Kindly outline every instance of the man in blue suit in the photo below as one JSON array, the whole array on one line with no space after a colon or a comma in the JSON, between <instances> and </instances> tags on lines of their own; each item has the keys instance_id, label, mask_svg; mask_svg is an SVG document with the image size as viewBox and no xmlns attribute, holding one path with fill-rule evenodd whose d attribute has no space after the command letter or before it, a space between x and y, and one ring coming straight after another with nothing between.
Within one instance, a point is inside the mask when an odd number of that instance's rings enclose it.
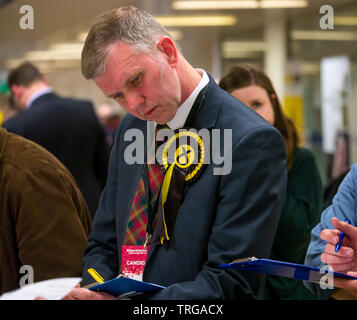
<instances>
[{"instance_id":1,"label":"man in blue suit","mask_svg":"<svg viewBox=\"0 0 357 320\"><path fill-rule=\"evenodd\" d=\"M140 295L139 299L250 299L259 297L263 282L258 274L218 268L219 264L228 263L235 259L256 256L262 258L269 257L283 201L286 182L284 142L280 134L256 113L219 88L214 81L204 70L193 68L182 55L177 45L164 28L149 14L132 7L125 7L106 12L99 16L92 26L86 40L82 54L82 72L85 78L93 80L106 96L113 98L130 113L121 121L110 157L108 180L102 195L84 257L84 270L94 268L106 281L115 277L126 267L121 254L123 245L127 245L128 225L132 221L133 205L137 198L142 171L146 164L139 163L129 164L126 155L133 142L126 135L131 129L142 133L146 142L148 127L153 122L157 125L167 125L172 131L188 126L199 131L205 129L213 134L214 129L219 130L221 150L224 146L224 128L232 133L229 143L232 147L226 157L231 159L232 168L217 175L217 165L211 160L193 184L185 184L179 203L177 215L168 237L163 242L155 241L161 234L159 226L164 218L160 214L160 202L155 225L142 276L142 280L162 285L166 288L158 292ZM83 288L74 288L66 298L71 299L109 299L115 297ZM85 270L83 276L85 285L94 281ZM150 219L144 219L144 224L150 224ZM171 216L172 211L165 211L165 215ZM167 169L163 182L168 174Z\"/></svg>"},{"instance_id":2,"label":"man in blue suit","mask_svg":"<svg viewBox=\"0 0 357 320\"><path fill-rule=\"evenodd\" d=\"M47 80L34 65L29 62L25 62L8 72L8 84L12 93L13 99L18 108L22 110L18 115L6 121L3 125L8 131L22 136L40 145L57 157L69 170L74 177L84 197L93 217L98 205L99 198L105 184L108 165L108 146L106 142L105 133L95 113L92 102L60 97L54 93Z\"/></svg>"}]
</instances>

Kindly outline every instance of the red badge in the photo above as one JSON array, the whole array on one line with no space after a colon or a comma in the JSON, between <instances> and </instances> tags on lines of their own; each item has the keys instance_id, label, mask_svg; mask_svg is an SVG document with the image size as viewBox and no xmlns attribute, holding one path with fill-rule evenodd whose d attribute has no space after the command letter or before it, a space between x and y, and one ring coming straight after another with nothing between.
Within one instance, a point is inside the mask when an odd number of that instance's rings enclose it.
<instances>
[{"instance_id":1,"label":"red badge","mask_svg":"<svg viewBox=\"0 0 357 320\"><path fill-rule=\"evenodd\" d=\"M145 246L122 245L122 275L129 278L142 281L142 278L145 265L149 248L149 246L143 247Z\"/></svg>"}]
</instances>

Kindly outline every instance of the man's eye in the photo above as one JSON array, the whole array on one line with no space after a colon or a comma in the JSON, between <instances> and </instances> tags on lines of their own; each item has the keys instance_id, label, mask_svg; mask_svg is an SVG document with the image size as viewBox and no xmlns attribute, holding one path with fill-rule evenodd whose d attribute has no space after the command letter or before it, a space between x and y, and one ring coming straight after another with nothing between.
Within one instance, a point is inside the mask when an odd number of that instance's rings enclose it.
<instances>
[{"instance_id":1,"label":"man's eye","mask_svg":"<svg viewBox=\"0 0 357 320\"><path fill-rule=\"evenodd\" d=\"M113 98L114 100L118 100L118 99L122 98L123 94L122 93L118 93L116 94L115 94Z\"/></svg>"},{"instance_id":2,"label":"man's eye","mask_svg":"<svg viewBox=\"0 0 357 320\"><path fill-rule=\"evenodd\" d=\"M134 78L131 82L132 85L136 85L139 84L139 83L141 79L141 75L138 75L138 76Z\"/></svg>"}]
</instances>

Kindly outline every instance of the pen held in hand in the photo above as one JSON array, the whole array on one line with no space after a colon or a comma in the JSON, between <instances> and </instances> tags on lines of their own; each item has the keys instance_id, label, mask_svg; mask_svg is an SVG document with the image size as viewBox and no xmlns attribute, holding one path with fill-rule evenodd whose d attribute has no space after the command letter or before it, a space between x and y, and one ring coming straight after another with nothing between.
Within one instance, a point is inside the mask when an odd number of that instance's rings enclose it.
<instances>
[{"instance_id":1,"label":"pen held in hand","mask_svg":"<svg viewBox=\"0 0 357 320\"><path fill-rule=\"evenodd\" d=\"M335 248L335 252L338 252L342 244L343 239L345 235L344 232L341 232L339 236L339 241L336 246ZM344 222L348 222L346 223L351 224L351 221L350 220L346 218L344 221Z\"/></svg>"},{"instance_id":2,"label":"pen held in hand","mask_svg":"<svg viewBox=\"0 0 357 320\"><path fill-rule=\"evenodd\" d=\"M104 281L104 280L95 269L91 268L87 270L90 275L94 278L97 283L103 283Z\"/></svg>"}]
</instances>

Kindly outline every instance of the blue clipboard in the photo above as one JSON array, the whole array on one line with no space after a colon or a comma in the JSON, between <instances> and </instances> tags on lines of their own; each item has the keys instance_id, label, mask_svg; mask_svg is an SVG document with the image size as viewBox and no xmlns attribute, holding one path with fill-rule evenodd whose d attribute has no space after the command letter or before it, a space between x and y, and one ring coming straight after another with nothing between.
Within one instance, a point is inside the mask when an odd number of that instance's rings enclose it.
<instances>
[{"instance_id":1,"label":"blue clipboard","mask_svg":"<svg viewBox=\"0 0 357 320\"><path fill-rule=\"evenodd\" d=\"M87 288L90 290L99 291L103 291L108 293L116 297L125 295L126 296L134 295L146 292L156 291L165 288L165 287L158 285L150 283L129 278L124 276L120 276L102 283L96 284Z\"/></svg>"},{"instance_id":2,"label":"blue clipboard","mask_svg":"<svg viewBox=\"0 0 357 320\"><path fill-rule=\"evenodd\" d=\"M357 278L343 273L335 272L325 269L321 269L305 265L292 263L273 260L267 259L260 259L253 257L248 258L235 260L231 263L219 265L218 267L223 269L227 268L260 273L296 279L303 280L311 282L320 283L321 278L326 275L331 276L338 278L357 280Z\"/></svg>"}]
</instances>

